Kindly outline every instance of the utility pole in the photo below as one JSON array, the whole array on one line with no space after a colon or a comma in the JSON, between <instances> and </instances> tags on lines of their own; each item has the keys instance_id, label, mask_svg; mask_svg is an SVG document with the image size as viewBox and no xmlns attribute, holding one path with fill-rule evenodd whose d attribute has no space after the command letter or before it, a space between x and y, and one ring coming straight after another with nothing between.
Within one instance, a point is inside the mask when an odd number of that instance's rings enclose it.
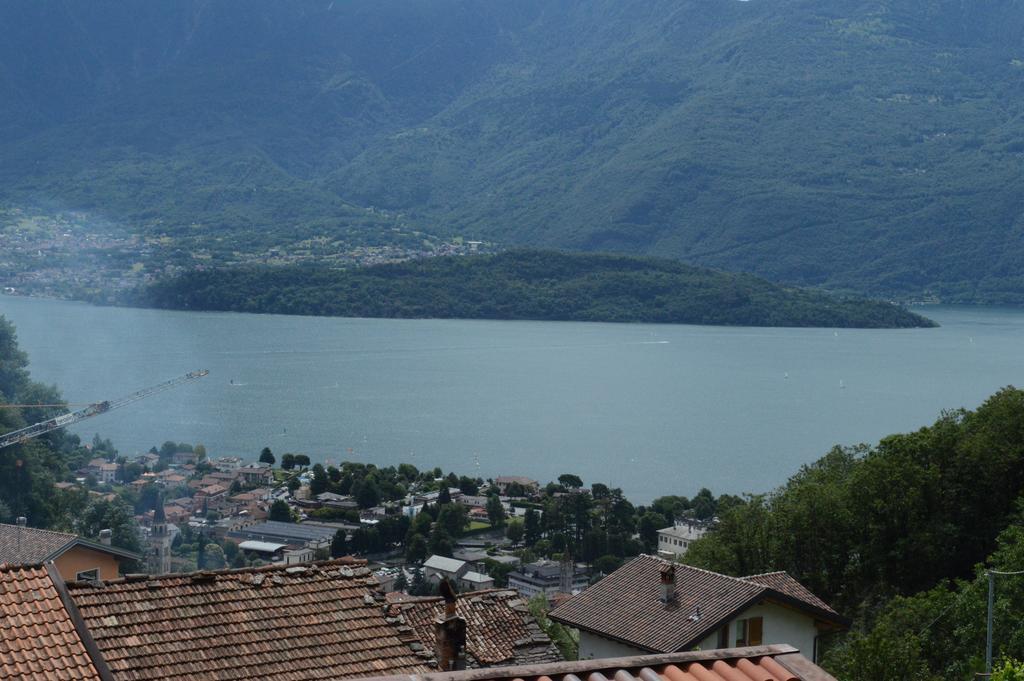
<instances>
[{"instance_id":1,"label":"utility pole","mask_svg":"<svg viewBox=\"0 0 1024 681\"><path fill-rule=\"evenodd\" d=\"M1024 575L1024 571L1013 571L1011 572L1005 571L990 570L986 572L988 579L988 596L987 619L986 665L986 676L990 678L992 670L993 630L994 597L995 579L995 575L1010 576Z\"/></svg>"},{"instance_id":2,"label":"utility pole","mask_svg":"<svg viewBox=\"0 0 1024 681\"><path fill-rule=\"evenodd\" d=\"M991 676L992 667L993 628L994 590L995 574L992 570L987 572L988 580L987 628L986 659L986 664L985 669L986 675Z\"/></svg>"}]
</instances>

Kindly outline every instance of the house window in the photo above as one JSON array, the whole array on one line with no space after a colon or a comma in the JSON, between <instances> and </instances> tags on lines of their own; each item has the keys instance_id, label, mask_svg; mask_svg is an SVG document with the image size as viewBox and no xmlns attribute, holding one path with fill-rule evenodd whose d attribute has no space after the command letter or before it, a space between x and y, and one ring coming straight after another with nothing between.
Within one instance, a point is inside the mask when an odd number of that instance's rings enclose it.
<instances>
[{"instance_id":1,"label":"house window","mask_svg":"<svg viewBox=\"0 0 1024 681\"><path fill-rule=\"evenodd\" d=\"M753 617L737 621L736 632L736 647L761 645L763 642L763 617Z\"/></svg>"},{"instance_id":2,"label":"house window","mask_svg":"<svg viewBox=\"0 0 1024 681\"><path fill-rule=\"evenodd\" d=\"M729 628L728 623L718 631L716 648L729 648Z\"/></svg>"},{"instance_id":3,"label":"house window","mask_svg":"<svg viewBox=\"0 0 1024 681\"><path fill-rule=\"evenodd\" d=\"M99 568L95 568L90 570L78 572L76 574L76 581L99 581Z\"/></svg>"}]
</instances>

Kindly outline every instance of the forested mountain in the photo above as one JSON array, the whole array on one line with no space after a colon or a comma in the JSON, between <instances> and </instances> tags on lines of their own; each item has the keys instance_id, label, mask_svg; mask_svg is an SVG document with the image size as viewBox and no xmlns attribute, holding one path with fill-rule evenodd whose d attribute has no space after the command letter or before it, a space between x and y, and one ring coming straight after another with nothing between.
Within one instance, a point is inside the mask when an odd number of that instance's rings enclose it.
<instances>
[{"instance_id":1,"label":"forested mountain","mask_svg":"<svg viewBox=\"0 0 1024 681\"><path fill-rule=\"evenodd\" d=\"M381 244L409 230L519 244L660 255L795 283L880 294L917 295L930 290L951 300L1024 301L1024 199L1017 190L1024 178L1024 4L1019 0L646 0L309 0L230 3L195 0L112 1L12 0L0 5L5 38L0 44L0 200L89 210L137 230L195 243L282 243L321 235Z\"/></svg>"},{"instance_id":2,"label":"forested mountain","mask_svg":"<svg viewBox=\"0 0 1024 681\"><path fill-rule=\"evenodd\" d=\"M360 317L507 319L710 324L715 325L904 328L934 326L934 322L895 305L860 298L840 299L815 291L781 287L753 276L716 272L662 259L601 255L566 254L548 251L515 250L488 256L439 257L349 270L302 267L236 268L191 272L135 292L121 302L161 308Z\"/></svg>"}]
</instances>

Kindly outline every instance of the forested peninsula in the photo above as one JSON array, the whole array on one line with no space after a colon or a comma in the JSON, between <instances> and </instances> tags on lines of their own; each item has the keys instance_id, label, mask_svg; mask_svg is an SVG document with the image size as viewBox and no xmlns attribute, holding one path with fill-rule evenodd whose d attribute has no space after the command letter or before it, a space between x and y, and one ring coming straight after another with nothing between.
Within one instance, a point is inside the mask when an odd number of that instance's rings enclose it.
<instances>
[{"instance_id":1,"label":"forested peninsula","mask_svg":"<svg viewBox=\"0 0 1024 681\"><path fill-rule=\"evenodd\" d=\"M135 290L119 303L170 309L382 318L439 318L665 323L759 326L874 328L932 327L934 322L895 305L859 298L836 298L822 292L780 286L751 275L718 272L664 259L527 250L516 250L493 255L432 258L346 270L309 267L259 267L194 271Z\"/></svg>"}]
</instances>

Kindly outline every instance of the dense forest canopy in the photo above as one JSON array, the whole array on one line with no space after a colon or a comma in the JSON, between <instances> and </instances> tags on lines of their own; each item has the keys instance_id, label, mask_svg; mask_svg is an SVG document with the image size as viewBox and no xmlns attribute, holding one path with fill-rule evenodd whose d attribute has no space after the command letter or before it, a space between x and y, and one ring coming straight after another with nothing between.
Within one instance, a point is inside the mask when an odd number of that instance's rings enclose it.
<instances>
[{"instance_id":1,"label":"dense forest canopy","mask_svg":"<svg viewBox=\"0 0 1024 681\"><path fill-rule=\"evenodd\" d=\"M14 0L0 5L0 23L8 29L0 48L0 206L41 205L86 211L132 230L179 240L185 249L207 249L226 260L239 244L273 246L324 236L353 244L457 235L515 244L656 255L764 276L776 281L898 297L934 293L953 301L1024 302L1024 202L1018 190L1024 171L1024 15L1018 0L770 0L523 0L512 3L460 0L246 2Z\"/></svg>"},{"instance_id":2,"label":"dense forest canopy","mask_svg":"<svg viewBox=\"0 0 1024 681\"><path fill-rule=\"evenodd\" d=\"M975 411L957 410L944 413L935 424L912 433L889 436L873 447L838 447L818 461L804 467L781 488L769 494L753 496L725 511L716 530L692 545L686 562L737 575L784 569L845 614L856 618L853 633L833 642L826 665L847 681L886 679L935 680L966 679L983 670L987 587L986 566L1005 571L1024 570L1024 391L1009 387L998 392ZM1018 577L1000 580L996 613L996 655L1024 659L1024 580Z\"/></svg>"},{"instance_id":3,"label":"dense forest canopy","mask_svg":"<svg viewBox=\"0 0 1024 681\"><path fill-rule=\"evenodd\" d=\"M714 324L723 325L900 328L934 325L931 321L892 304L858 298L840 299L816 292L779 286L749 275L726 274L660 259L518 250L487 256L440 257L344 271L303 267L211 270L191 273L152 285L126 299L131 303L162 308L367 317L513 319Z\"/></svg>"}]
</instances>

